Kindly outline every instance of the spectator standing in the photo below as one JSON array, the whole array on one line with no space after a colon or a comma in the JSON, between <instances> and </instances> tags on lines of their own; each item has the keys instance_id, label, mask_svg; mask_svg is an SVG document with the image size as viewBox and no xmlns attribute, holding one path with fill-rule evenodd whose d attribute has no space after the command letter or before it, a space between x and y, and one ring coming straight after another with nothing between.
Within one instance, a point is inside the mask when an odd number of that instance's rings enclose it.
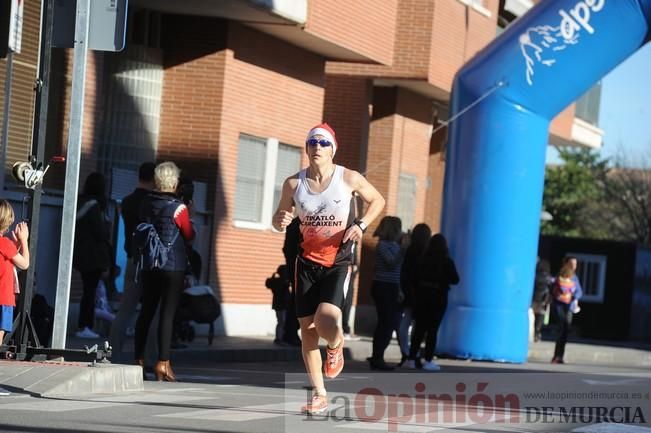
<instances>
[{"instance_id":1,"label":"spectator standing","mask_svg":"<svg viewBox=\"0 0 651 433\"><path fill-rule=\"evenodd\" d=\"M534 342L538 342L541 338L541 333L544 322L544 317L550 304L551 299L550 288L554 280L551 274L549 262L544 259L540 259L536 265L536 269L533 294L531 307L534 314Z\"/></svg>"},{"instance_id":2,"label":"spectator standing","mask_svg":"<svg viewBox=\"0 0 651 433\"><path fill-rule=\"evenodd\" d=\"M375 303L377 315L377 320L373 338L372 356L368 359L371 369L388 371L395 369L384 362L384 353L391 340L393 331L398 329L401 313L402 292L400 286L400 272L407 245L408 238L402 234L401 221L397 216L385 216L381 221L372 236L380 238L376 248L375 269L371 290L371 294Z\"/></svg>"},{"instance_id":3,"label":"spectator standing","mask_svg":"<svg viewBox=\"0 0 651 433\"><path fill-rule=\"evenodd\" d=\"M136 268L134 261L134 252L132 246L133 233L137 225L141 222L140 215L140 208L145 198L154 187L154 172L156 165L151 162L145 162L140 165L138 172L138 183L133 192L122 199L120 210L124 225L124 243L123 247L127 255L127 262L124 279L124 288L119 309L114 320L111 325L109 340L112 346L112 359L116 362L127 362L123 352L124 341L126 330L135 314L142 295L142 286L136 282L135 274ZM147 339L146 358L148 365L156 360L156 339Z\"/></svg>"},{"instance_id":4,"label":"spectator standing","mask_svg":"<svg viewBox=\"0 0 651 433\"><path fill-rule=\"evenodd\" d=\"M298 331L300 327L297 316L296 311L295 282L295 273L297 256L299 251L300 235L300 221L297 216L286 228L284 243L282 248L285 259L290 285L290 291L288 301L284 334L284 342L292 346L301 346L301 340L298 335Z\"/></svg>"},{"instance_id":5,"label":"spectator standing","mask_svg":"<svg viewBox=\"0 0 651 433\"><path fill-rule=\"evenodd\" d=\"M424 223L415 225L411 233L409 245L406 250L400 273L400 283L402 292L404 297L402 309L402 314L398 330L398 338L400 345L402 356L399 366L403 365L409 356L409 347L410 341L409 330L413 323L413 313L415 306L416 280L418 272L418 267L432 235L430 227Z\"/></svg>"},{"instance_id":6,"label":"spectator standing","mask_svg":"<svg viewBox=\"0 0 651 433\"><path fill-rule=\"evenodd\" d=\"M276 312L277 325L276 323L274 344L280 345L284 344L285 316L286 317L287 306L289 299L289 282L287 269L287 265L280 265L272 276L265 281L265 286L272 291L272 309Z\"/></svg>"},{"instance_id":7,"label":"spectator standing","mask_svg":"<svg viewBox=\"0 0 651 433\"><path fill-rule=\"evenodd\" d=\"M454 262L449 255L447 242L444 236L439 233L432 237L418 268L416 283L415 311L415 329L412 333L409 358L406 364L408 368L416 368L421 361L417 357L423 339L426 335L426 342L424 354L425 363L421 366L426 371L436 371L441 368L433 361L436 346L437 334L448 304L448 293L451 285L459 284L459 277Z\"/></svg>"},{"instance_id":8,"label":"spectator standing","mask_svg":"<svg viewBox=\"0 0 651 433\"><path fill-rule=\"evenodd\" d=\"M107 201L104 175L98 172L93 172L86 179L82 195L79 200L76 217L73 263L73 267L81 273L83 292L79 309L78 326L79 330L74 334L79 338L98 338L99 334L93 331L96 290L103 272L109 269L113 264L108 225L108 220L106 216Z\"/></svg>"},{"instance_id":9,"label":"spectator standing","mask_svg":"<svg viewBox=\"0 0 651 433\"><path fill-rule=\"evenodd\" d=\"M29 268L30 257L28 244L29 230L25 222L18 223L11 235L11 239L4 236L14 222L14 213L11 204L3 199L0 203L0 243L0 345L2 345L6 332L13 331L13 316L17 289L17 278L15 268L23 270ZM10 395L9 391L0 387L0 395Z\"/></svg>"},{"instance_id":10,"label":"spectator standing","mask_svg":"<svg viewBox=\"0 0 651 433\"><path fill-rule=\"evenodd\" d=\"M552 294L554 311L558 322L558 334L555 346L554 356L551 361L552 364L565 364L564 358L565 348L572 322L574 312L572 304L578 302L582 295L582 289L575 273L577 266L577 258L569 256L564 258L562 266L553 288Z\"/></svg>"},{"instance_id":11,"label":"spectator standing","mask_svg":"<svg viewBox=\"0 0 651 433\"><path fill-rule=\"evenodd\" d=\"M165 265L161 269L142 270L140 276L143 284L142 301L142 308L136 324L135 347L135 359L139 365L144 366L144 350L149 328L160 302L160 310L157 336L158 340L159 354L154 370L157 380L176 381L170 362L170 347L172 338L174 318L184 285L188 261L186 242L194 239L195 233L191 222L189 209L176 195L180 171L173 162L163 162L156 167L154 177L156 189L148 194L143 201L140 211L141 221L152 223L161 240L166 243L171 243Z\"/></svg>"}]
</instances>

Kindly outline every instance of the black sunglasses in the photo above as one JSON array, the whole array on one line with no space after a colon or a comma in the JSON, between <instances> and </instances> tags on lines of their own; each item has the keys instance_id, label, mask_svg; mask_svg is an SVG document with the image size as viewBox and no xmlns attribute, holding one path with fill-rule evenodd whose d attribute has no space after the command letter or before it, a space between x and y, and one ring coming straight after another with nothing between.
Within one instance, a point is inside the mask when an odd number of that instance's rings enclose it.
<instances>
[{"instance_id":1,"label":"black sunglasses","mask_svg":"<svg viewBox=\"0 0 651 433\"><path fill-rule=\"evenodd\" d=\"M315 147L318 145L322 147L328 147L332 146L332 142L328 140L324 139L320 139L313 138L306 140L306 144L310 146Z\"/></svg>"}]
</instances>

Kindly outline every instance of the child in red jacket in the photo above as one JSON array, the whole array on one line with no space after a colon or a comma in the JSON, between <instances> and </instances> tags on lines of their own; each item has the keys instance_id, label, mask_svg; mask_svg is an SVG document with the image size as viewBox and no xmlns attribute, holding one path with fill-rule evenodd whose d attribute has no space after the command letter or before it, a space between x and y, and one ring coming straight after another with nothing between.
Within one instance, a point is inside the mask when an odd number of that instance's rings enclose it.
<instances>
[{"instance_id":1,"label":"child in red jacket","mask_svg":"<svg viewBox=\"0 0 651 433\"><path fill-rule=\"evenodd\" d=\"M15 305L15 273L14 266L23 270L28 268L29 264L29 250L28 245L29 229L25 222L18 223L11 234L11 239L4 236L0 236L0 343L4 338L5 332L12 332L13 316L13 312ZM8 201L2 200L0 203L0 233L5 234L14 222L14 214L13 209Z\"/></svg>"}]
</instances>

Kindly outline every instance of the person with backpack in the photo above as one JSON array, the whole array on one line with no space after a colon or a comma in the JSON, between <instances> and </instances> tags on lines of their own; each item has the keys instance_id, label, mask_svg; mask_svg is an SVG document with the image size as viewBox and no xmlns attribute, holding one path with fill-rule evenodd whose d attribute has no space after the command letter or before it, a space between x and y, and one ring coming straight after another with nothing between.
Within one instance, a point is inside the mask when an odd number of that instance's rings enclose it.
<instances>
[{"instance_id":1,"label":"person with backpack","mask_svg":"<svg viewBox=\"0 0 651 433\"><path fill-rule=\"evenodd\" d=\"M194 239L195 232L190 219L190 210L176 195L180 171L173 162L163 162L156 167L154 175L155 189L144 198L140 211L141 223L137 226L133 240L139 264L139 278L143 287L141 311L136 323L135 344L135 359L137 364L144 366L144 351L149 327L160 302L160 315L157 334L159 351L158 360L154 368L157 381L177 381L170 365L170 354L174 317L184 287L185 273L188 261L186 243Z\"/></svg>"},{"instance_id":2,"label":"person with backpack","mask_svg":"<svg viewBox=\"0 0 651 433\"><path fill-rule=\"evenodd\" d=\"M120 212L124 222L124 243L123 247L127 255L127 263L124 276L124 286L119 309L111 326L109 338L112 348L112 362L127 362L124 346L126 331L136 314L138 305L142 296L142 286L136 280L136 264L134 258L136 254L132 245L133 234L140 221L140 208L145 198L154 187L154 173L156 165L152 162L144 162L139 166L138 175L138 183L135 189L128 195L123 198L120 205ZM158 350L153 339L149 339L145 351L145 359L149 367L154 364Z\"/></svg>"}]
</instances>

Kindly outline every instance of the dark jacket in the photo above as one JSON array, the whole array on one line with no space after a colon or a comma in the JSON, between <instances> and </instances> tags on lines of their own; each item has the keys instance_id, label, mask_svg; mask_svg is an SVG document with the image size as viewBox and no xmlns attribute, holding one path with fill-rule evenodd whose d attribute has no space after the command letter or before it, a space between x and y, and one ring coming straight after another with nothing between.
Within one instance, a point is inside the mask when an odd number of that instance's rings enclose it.
<instances>
[{"instance_id":1,"label":"dark jacket","mask_svg":"<svg viewBox=\"0 0 651 433\"><path fill-rule=\"evenodd\" d=\"M536 273L535 277L533 297L532 298L532 302L537 303L548 304L550 301L550 294L551 284L553 279L549 273L544 271Z\"/></svg>"},{"instance_id":2,"label":"dark jacket","mask_svg":"<svg viewBox=\"0 0 651 433\"><path fill-rule=\"evenodd\" d=\"M404 294L404 300L403 304L407 307L412 307L415 299L415 294L418 275L418 268L420 263L421 251L414 248L411 246L406 250L404 259L402 264L400 278L401 288Z\"/></svg>"},{"instance_id":3,"label":"dark jacket","mask_svg":"<svg viewBox=\"0 0 651 433\"><path fill-rule=\"evenodd\" d=\"M433 294L447 294L451 285L459 284L459 276L457 272L456 267L453 261L450 257L436 257L425 255L421 260L418 272L416 288L417 295L426 296Z\"/></svg>"},{"instance_id":4,"label":"dark jacket","mask_svg":"<svg viewBox=\"0 0 651 433\"><path fill-rule=\"evenodd\" d=\"M166 244L175 239L168 253L168 259L162 270L167 271L186 271L188 267L188 259L186 250L185 241L176 224L174 218L174 214L179 205L183 204L173 193L150 192L144 199L140 211L140 216L141 222L148 222L154 225L160 239Z\"/></svg>"},{"instance_id":5,"label":"dark jacket","mask_svg":"<svg viewBox=\"0 0 651 433\"><path fill-rule=\"evenodd\" d=\"M97 199L89 196L85 197L81 197L78 203L75 233L73 260L73 267L80 272L88 272L100 270L108 270L112 261L108 223Z\"/></svg>"},{"instance_id":6,"label":"dark jacket","mask_svg":"<svg viewBox=\"0 0 651 433\"><path fill-rule=\"evenodd\" d=\"M127 257L132 257L133 253L131 245L133 233L137 225L141 222L140 217L140 208L144 199L148 195L149 190L142 188L136 188L133 192L124 198L121 203L121 214L124 221L124 230L125 236L124 245L124 249L127 254Z\"/></svg>"},{"instance_id":7,"label":"dark jacket","mask_svg":"<svg viewBox=\"0 0 651 433\"><path fill-rule=\"evenodd\" d=\"M285 310L288 308L289 296L289 280L283 275L278 273L274 273L271 278L267 278L265 283L266 287L272 291L272 310Z\"/></svg>"}]
</instances>

